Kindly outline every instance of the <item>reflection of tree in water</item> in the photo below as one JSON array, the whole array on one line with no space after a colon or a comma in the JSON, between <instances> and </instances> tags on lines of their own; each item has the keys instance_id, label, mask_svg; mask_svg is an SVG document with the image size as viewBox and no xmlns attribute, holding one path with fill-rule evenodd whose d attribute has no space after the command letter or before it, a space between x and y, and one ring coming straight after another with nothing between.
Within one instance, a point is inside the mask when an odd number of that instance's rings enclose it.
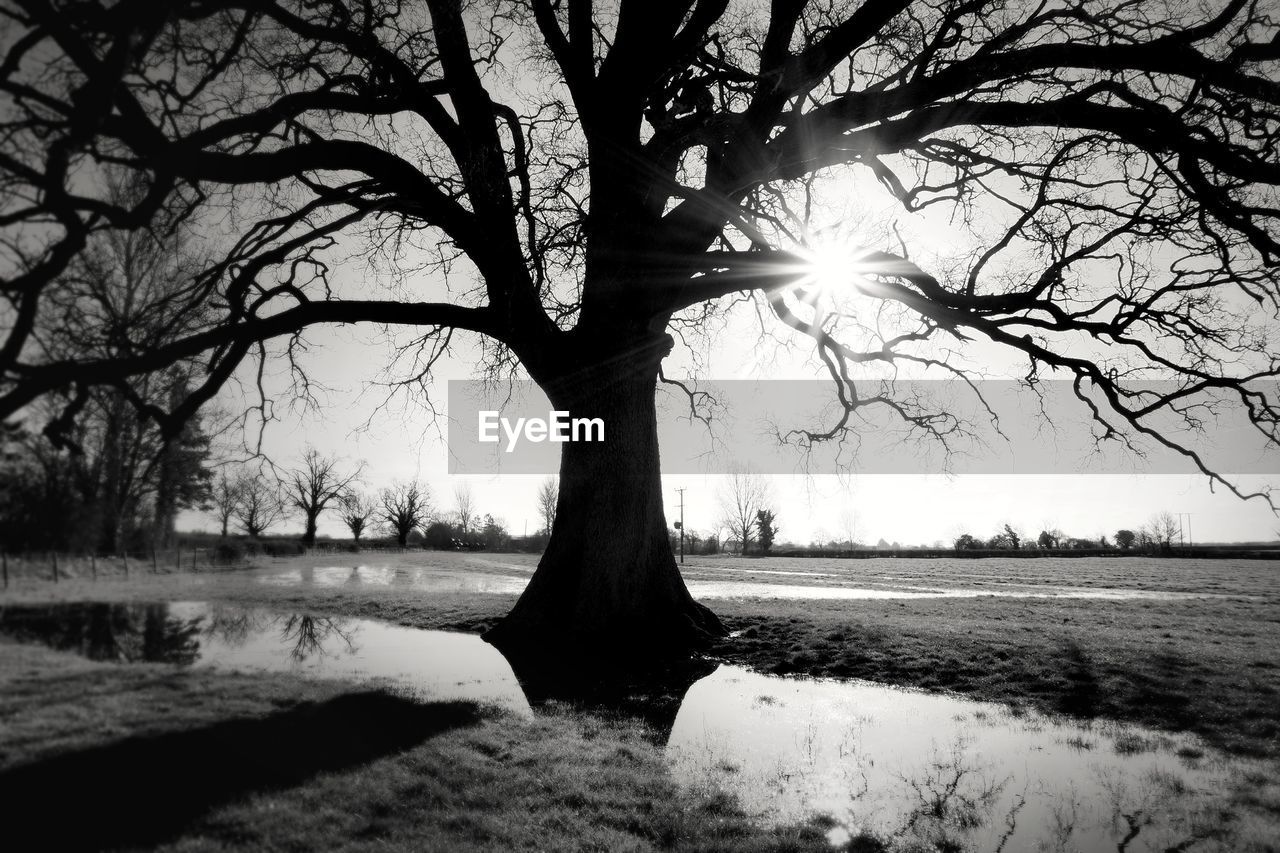
<instances>
[{"instance_id":1,"label":"reflection of tree in water","mask_svg":"<svg viewBox=\"0 0 1280 853\"><path fill-rule=\"evenodd\" d=\"M170 615L168 604L71 604L46 607L7 608L0 615L0 632L23 640L40 642L58 650L76 652L90 659L99 661L193 663L199 655L200 618L186 619Z\"/></svg>"},{"instance_id":2,"label":"reflection of tree in water","mask_svg":"<svg viewBox=\"0 0 1280 853\"><path fill-rule=\"evenodd\" d=\"M620 666L618 661L586 653L574 660L549 661L535 654L523 656L511 649L500 648L531 706L536 709L561 704L586 712L634 719L644 724L652 741L662 746L669 739L679 710L690 687L697 681L712 673L720 664L698 656L669 660L647 666Z\"/></svg>"},{"instance_id":3,"label":"reflection of tree in water","mask_svg":"<svg viewBox=\"0 0 1280 853\"><path fill-rule=\"evenodd\" d=\"M253 635L263 633L272 621L272 617L263 611L234 607L211 605L204 632L210 637L220 641L233 648L241 646Z\"/></svg>"},{"instance_id":4,"label":"reflection of tree in water","mask_svg":"<svg viewBox=\"0 0 1280 853\"><path fill-rule=\"evenodd\" d=\"M348 626L347 620L301 614L294 614L283 618L281 628L281 640L292 645L289 656L296 662L302 662L313 655L327 656L333 649L325 649L325 643L332 637L344 644L348 654L358 651L353 641L356 631Z\"/></svg>"},{"instance_id":5,"label":"reflection of tree in water","mask_svg":"<svg viewBox=\"0 0 1280 853\"><path fill-rule=\"evenodd\" d=\"M930 849L945 851L967 849L962 837L990 824L993 811L1009 779L997 782L967 754L965 740L961 737L953 745L949 755L935 754L918 776L902 779L911 792L913 805L899 834L930 845Z\"/></svg>"},{"instance_id":6,"label":"reflection of tree in water","mask_svg":"<svg viewBox=\"0 0 1280 853\"><path fill-rule=\"evenodd\" d=\"M849 794L854 808L843 825L850 850L885 851L992 851L998 853L1026 850L1060 853L1102 849L1128 853L1140 850L1190 851L1212 841L1211 849L1273 849L1249 846L1248 821L1240 819L1239 806L1226 790L1215 796L1187 783L1181 774L1157 767L1139 773L1115 767L1094 767L1091 773L1058 786L1059 779L1029 777L1021 781L1022 790L1010 792L1015 776L999 781L967 751L964 738L958 738L949 754L935 754L916 774L900 775L894 817L883 832L867 830L865 800L876 800L876 787L868 788L865 775Z\"/></svg>"}]
</instances>

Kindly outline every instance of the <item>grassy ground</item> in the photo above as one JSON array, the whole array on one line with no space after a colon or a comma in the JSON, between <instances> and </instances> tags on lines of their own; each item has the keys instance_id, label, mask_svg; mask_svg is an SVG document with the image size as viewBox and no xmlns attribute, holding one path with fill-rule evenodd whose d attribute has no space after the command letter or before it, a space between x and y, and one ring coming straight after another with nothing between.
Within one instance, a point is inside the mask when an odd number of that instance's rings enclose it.
<instances>
[{"instance_id":1,"label":"grassy ground","mask_svg":"<svg viewBox=\"0 0 1280 853\"><path fill-rule=\"evenodd\" d=\"M821 825L766 830L752 824L730 799L715 791L679 789L671 780L658 750L636 722L584 715L563 709L528 722L461 703L420 704L359 687L274 676L268 678L145 664L125 666L95 663L38 647L0 642L0 791L8 848L62 850L149 847L187 851L247 848L258 850L626 850L775 851L827 849Z\"/></svg>"},{"instance_id":2,"label":"grassy ground","mask_svg":"<svg viewBox=\"0 0 1280 853\"><path fill-rule=\"evenodd\" d=\"M434 705L419 713L396 698L345 685L180 670L160 665L103 666L46 650L0 642L0 803L50 848L74 848L87 821L49 819L47 806L90 801L110 844L208 850L240 845L264 849L609 849L773 850L824 849L823 826L758 829L722 793L677 789L642 723L563 710L527 722L461 705ZM729 574L759 582L777 581L772 571L813 571L827 584L879 588L922 584L969 589L1079 587L1210 591L1215 597L1185 600L1136 599L936 598L832 601L722 600L709 602L735 634L711 650L719 657L768 672L864 678L1089 717L1106 717L1199 734L1216 747L1274 761L1280 759L1280 597L1275 565L1123 560L1120 568L1081 561L1025 561L1016 570L997 561L846 561L694 562L687 573L696 580ZM19 583L0 597L0 604L60 600L222 600L284 609L378 618L410 626L482 632L512 606L514 595L424 592L408 582L300 587L262 583L259 574L239 573ZM493 554L488 563L468 559L466 570L508 574L531 568L530 560ZM131 767L120 778L151 780L110 789L113 767ZM1280 811L1271 795L1249 807L1275 817ZM445 568L462 569L459 555L448 555Z\"/></svg>"},{"instance_id":3,"label":"grassy ground","mask_svg":"<svg viewBox=\"0 0 1280 853\"><path fill-rule=\"evenodd\" d=\"M690 578L733 575L755 581L802 582L764 571L803 571L823 574L827 585L886 588L922 585L981 590L1075 588L1146 589L1210 593L1212 597L1191 599L935 598L842 601L729 599L708 602L737 636L715 645L714 655L767 672L833 677L857 677L899 685L957 692L978 699L1024 704L1043 711L1126 720L1168 730L1197 732L1213 745L1241 754L1280 759L1280 565L1266 561L1125 560L744 560L699 557L685 567ZM420 592L407 583L297 587L261 583L255 576L241 572L218 575L135 576L132 580L27 584L4 596L12 601L164 598L212 598L318 612L378 618L410 626L480 632L496 622L514 603L514 595ZM407 563L437 565L444 570L507 573L531 569L535 560L524 555L405 555Z\"/></svg>"}]
</instances>

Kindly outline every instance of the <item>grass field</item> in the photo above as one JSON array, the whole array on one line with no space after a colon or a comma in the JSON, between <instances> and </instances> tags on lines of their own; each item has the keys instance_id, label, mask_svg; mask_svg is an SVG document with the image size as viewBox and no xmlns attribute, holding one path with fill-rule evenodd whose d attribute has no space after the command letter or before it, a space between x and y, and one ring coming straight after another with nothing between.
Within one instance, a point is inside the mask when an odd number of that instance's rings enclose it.
<instances>
[{"instance_id":1,"label":"grass field","mask_svg":"<svg viewBox=\"0 0 1280 853\"><path fill-rule=\"evenodd\" d=\"M924 587L972 596L819 600L729 597L707 601L736 635L713 647L713 655L768 672L871 679L1086 717L1104 717L1199 734L1212 746L1274 762L1280 759L1280 565L1274 562L1123 559L965 560L856 560L695 558L685 565L689 582L807 585L907 594ZM404 752L363 758L359 767L319 768L302 783L266 778L259 785L211 797L220 804L177 835L180 849L211 849L232 840L272 849L298 849L323 838L343 838L355 847L386 843L387 849L466 849L467 838L482 847L536 848L550 838L583 838L577 849L821 849L822 826L754 829L731 801L711 791L677 792L637 723L565 711L528 722L477 714L453 733L426 737ZM0 678L4 678L0 759L6 769L37 758L104 748L122 738L199 731L229 719L262 721L309 706L324 718L325 703L356 689L151 667L112 667L7 643L0 646ZM481 632L512 606L514 594L424 591L423 576L527 577L535 560L521 555L424 554L308 557L270 562L251 572L160 575L108 580L18 583L3 596L8 603L62 600L221 600L381 619L410 626ZM573 775L616 754L628 756L603 786ZM1265 798L1254 806L1280 817L1280 803ZM537 781L548 773L568 774L550 787ZM357 562L378 570L345 575ZM78 697L94 696L91 712Z\"/></svg>"}]
</instances>

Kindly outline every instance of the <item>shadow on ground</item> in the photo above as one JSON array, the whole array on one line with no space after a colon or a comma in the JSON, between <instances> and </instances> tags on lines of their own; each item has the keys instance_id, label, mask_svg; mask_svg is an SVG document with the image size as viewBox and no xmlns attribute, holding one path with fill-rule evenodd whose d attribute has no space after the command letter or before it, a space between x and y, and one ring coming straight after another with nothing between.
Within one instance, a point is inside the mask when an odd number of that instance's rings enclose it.
<instances>
[{"instance_id":1,"label":"shadow on ground","mask_svg":"<svg viewBox=\"0 0 1280 853\"><path fill-rule=\"evenodd\" d=\"M264 717L231 720L195 730L132 738L0 771L0 798L5 816L4 838L9 849L83 850L151 845L171 837L216 806L254 793L297 786L317 774L352 768L404 750L449 730L479 722L479 708L464 702L422 704L376 691L347 694L322 703L311 703Z\"/></svg>"}]
</instances>

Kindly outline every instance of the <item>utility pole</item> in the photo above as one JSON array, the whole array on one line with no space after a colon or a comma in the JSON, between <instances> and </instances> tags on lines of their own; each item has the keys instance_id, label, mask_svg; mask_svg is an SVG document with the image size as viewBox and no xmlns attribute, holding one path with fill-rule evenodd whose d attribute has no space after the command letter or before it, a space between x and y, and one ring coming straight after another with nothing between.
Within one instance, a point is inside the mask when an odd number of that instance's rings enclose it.
<instances>
[{"instance_id":1,"label":"utility pole","mask_svg":"<svg viewBox=\"0 0 1280 853\"><path fill-rule=\"evenodd\" d=\"M679 532L680 563L684 564L684 500L683 496L686 488L679 488L675 490L680 494L680 520L677 525Z\"/></svg>"}]
</instances>

